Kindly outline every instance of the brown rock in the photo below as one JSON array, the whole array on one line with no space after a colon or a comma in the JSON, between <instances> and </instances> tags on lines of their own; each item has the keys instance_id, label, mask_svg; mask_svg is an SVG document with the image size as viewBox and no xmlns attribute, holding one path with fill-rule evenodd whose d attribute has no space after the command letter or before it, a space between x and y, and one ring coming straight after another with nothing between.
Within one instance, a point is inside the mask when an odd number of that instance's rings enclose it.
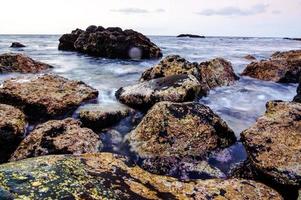
<instances>
[{"instance_id":1,"label":"brown rock","mask_svg":"<svg viewBox=\"0 0 301 200\"><path fill-rule=\"evenodd\" d=\"M14 161L23 159L27 158L53 154L73 154L94 153L99 151L102 147L102 143L98 135L91 130L87 128L81 128L81 123L78 121L71 118L68 118L64 120L55 120L49 121L36 127L21 143L17 149L13 154L10 161Z\"/></svg>"},{"instance_id":2,"label":"brown rock","mask_svg":"<svg viewBox=\"0 0 301 200\"><path fill-rule=\"evenodd\" d=\"M272 101L267 103L267 110L264 116L260 117L252 127L242 132L241 139L248 153L251 163L257 170L265 175L272 180L280 184L288 185L292 185L300 187L301 183L301 165L300 163L301 157L301 104L300 103Z\"/></svg>"},{"instance_id":3,"label":"brown rock","mask_svg":"<svg viewBox=\"0 0 301 200\"><path fill-rule=\"evenodd\" d=\"M23 138L25 133L25 125L26 127L25 115L18 109L8 105L2 104L0 104L0 163L5 162L10 158L10 156L15 150Z\"/></svg>"},{"instance_id":4,"label":"brown rock","mask_svg":"<svg viewBox=\"0 0 301 200\"><path fill-rule=\"evenodd\" d=\"M249 54L249 55L244 56L245 59L250 60L255 60L257 59L253 56Z\"/></svg>"},{"instance_id":5,"label":"brown rock","mask_svg":"<svg viewBox=\"0 0 301 200\"><path fill-rule=\"evenodd\" d=\"M160 48L150 41L150 39L138 32L131 30L123 30L118 27L110 27L106 29L92 25L88 27L85 31L78 29L74 30L71 34L66 34L62 36L59 40L60 41L59 46L59 50L69 50L81 52L90 55L94 56L111 58L132 59L141 59L158 58L162 57L162 54Z\"/></svg>"},{"instance_id":6,"label":"brown rock","mask_svg":"<svg viewBox=\"0 0 301 200\"><path fill-rule=\"evenodd\" d=\"M143 109L147 109L153 105L157 102L164 101L180 102L191 101L195 99L198 95L203 96L207 91L201 87L200 83L193 75L175 75L162 78L155 79L134 85L121 88L115 94L117 99L121 102L132 107Z\"/></svg>"},{"instance_id":7,"label":"brown rock","mask_svg":"<svg viewBox=\"0 0 301 200\"><path fill-rule=\"evenodd\" d=\"M260 183L242 179L231 179L225 180L221 179L203 180L198 180L182 182L174 178L155 175L147 172L135 165L129 162L126 158L109 153L99 153L97 154L87 154L79 156L65 155L57 155L45 156L6 164L0 166L0 184L4 189L5 192L0 192L0 198L11 196L15 199L22 199L26 198L33 199L120 199L128 200L139 199L154 199L158 200L165 199L194 199L198 200L209 199L235 199L278 200L283 199L276 191Z\"/></svg>"},{"instance_id":8,"label":"brown rock","mask_svg":"<svg viewBox=\"0 0 301 200\"><path fill-rule=\"evenodd\" d=\"M47 69L48 69L53 67L49 65L41 62L36 61L22 54L6 53L0 55L0 73L18 72L21 73L37 73Z\"/></svg>"},{"instance_id":9,"label":"brown rock","mask_svg":"<svg viewBox=\"0 0 301 200\"><path fill-rule=\"evenodd\" d=\"M234 143L236 140L234 133L220 117L213 113L213 111L208 107L198 103L183 103L161 102L154 105L148 112L137 127L132 131L128 137L129 142L133 150L142 158L155 157L184 156L200 156L204 155L213 149L226 147Z\"/></svg>"},{"instance_id":10,"label":"brown rock","mask_svg":"<svg viewBox=\"0 0 301 200\"><path fill-rule=\"evenodd\" d=\"M4 81L0 89L0 102L14 105L23 109L26 115L30 116L31 118L38 119L42 117L49 118L68 114L66 112L72 111L78 107L82 102L96 98L98 95L98 91L90 87L84 83L79 81L72 81L56 75L43 75L28 79L17 78Z\"/></svg>"},{"instance_id":11,"label":"brown rock","mask_svg":"<svg viewBox=\"0 0 301 200\"><path fill-rule=\"evenodd\" d=\"M243 72L242 75L267 81L272 81L282 83L297 83L301 74L301 50L296 51L280 52L274 53L269 60L263 60L249 64Z\"/></svg>"},{"instance_id":12,"label":"brown rock","mask_svg":"<svg viewBox=\"0 0 301 200\"><path fill-rule=\"evenodd\" d=\"M115 105L88 105L80 109L79 114L80 119L83 123L86 126L93 129L99 129L108 127L118 122L122 119L128 116L129 114L134 112L133 110L127 107L121 105L117 105L113 104Z\"/></svg>"}]
</instances>

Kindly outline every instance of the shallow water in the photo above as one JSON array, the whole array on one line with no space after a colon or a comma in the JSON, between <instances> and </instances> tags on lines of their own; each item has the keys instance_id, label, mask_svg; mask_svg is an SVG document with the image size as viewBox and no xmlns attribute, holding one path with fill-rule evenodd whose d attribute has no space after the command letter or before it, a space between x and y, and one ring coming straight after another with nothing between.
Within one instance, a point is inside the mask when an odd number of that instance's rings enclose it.
<instances>
[{"instance_id":1,"label":"shallow water","mask_svg":"<svg viewBox=\"0 0 301 200\"><path fill-rule=\"evenodd\" d=\"M98 103L110 105L118 103L115 98L114 93L120 87L137 82L142 72L155 64L160 60L127 61L114 59L94 58L74 52L57 51L59 35L0 35L0 53L13 52L24 53L35 59L52 64L55 68L49 72L61 75L67 78L81 80L92 86L100 91ZM178 54L190 61L200 62L217 57L222 57L232 62L234 69L236 73L240 74L250 61L244 59L243 57L248 54L254 55L258 59L263 59L267 58L276 51L283 51L301 48L301 41L284 40L280 38L241 38L219 37L211 37L203 39L193 38L181 38L162 36L150 36L151 40L159 46L163 51L163 55ZM206 104L222 117L235 132L239 139L240 132L252 125L258 117L264 113L266 102L270 100L291 100L296 93L296 84L279 84L257 80L246 77L241 77L239 81L234 85L229 87L222 87L211 91L208 97L200 99L200 102ZM220 168L225 172L235 163L244 160L246 156L242 146L239 142L235 145L218 153L213 154L209 159L210 163ZM130 131L132 127L126 120L114 127L124 134ZM13 41L18 41L28 46L20 50L8 48ZM0 82L11 77L20 76L20 74L0 75ZM116 147L112 151L127 154L124 147Z\"/></svg>"}]
</instances>

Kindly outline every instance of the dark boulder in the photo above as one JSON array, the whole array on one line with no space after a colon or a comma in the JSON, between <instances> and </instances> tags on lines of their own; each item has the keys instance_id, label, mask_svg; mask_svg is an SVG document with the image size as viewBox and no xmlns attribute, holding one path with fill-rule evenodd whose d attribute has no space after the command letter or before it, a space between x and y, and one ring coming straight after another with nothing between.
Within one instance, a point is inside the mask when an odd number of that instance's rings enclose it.
<instances>
[{"instance_id":1,"label":"dark boulder","mask_svg":"<svg viewBox=\"0 0 301 200\"><path fill-rule=\"evenodd\" d=\"M52 66L32 59L29 57L22 54L9 53L5 53L0 55L0 74L3 73L17 72L22 73L37 73L47 69L52 68Z\"/></svg>"},{"instance_id":2,"label":"dark boulder","mask_svg":"<svg viewBox=\"0 0 301 200\"><path fill-rule=\"evenodd\" d=\"M145 59L160 58L162 55L160 48L150 41L150 39L138 32L131 30L123 30L118 27L110 27L106 29L100 26L98 27L93 25L88 27L85 31L77 29L70 34L64 34L59 40L59 50L70 50L85 53L92 56L112 58L131 59Z\"/></svg>"},{"instance_id":3,"label":"dark boulder","mask_svg":"<svg viewBox=\"0 0 301 200\"><path fill-rule=\"evenodd\" d=\"M27 78L15 78L4 81L0 89L0 102L12 105L20 108L24 111L26 115L33 119L50 118L66 115L71 111L75 110L79 105L88 100L95 99L98 95L98 91L94 89L82 82L69 80L65 78L55 75L43 75L25 79Z\"/></svg>"},{"instance_id":4,"label":"dark boulder","mask_svg":"<svg viewBox=\"0 0 301 200\"><path fill-rule=\"evenodd\" d=\"M24 44L17 42L13 42L10 47L13 48L21 48L26 47Z\"/></svg>"},{"instance_id":5,"label":"dark boulder","mask_svg":"<svg viewBox=\"0 0 301 200\"><path fill-rule=\"evenodd\" d=\"M249 60L256 60L256 59L253 55L247 54L249 55L244 56L244 59Z\"/></svg>"},{"instance_id":6,"label":"dark boulder","mask_svg":"<svg viewBox=\"0 0 301 200\"><path fill-rule=\"evenodd\" d=\"M98 135L91 130L87 128L82 128L80 122L71 118L68 118L64 120L53 120L37 126L21 143L11 157L10 161L14 161L23 159L27 158L53 154L73 154L94 153L99 152L103 146L101 141Z\"/></svg>"},{"instance_id":7,"label":"dark boulder","mask_svg":"<svg viewBox=\"0 0 301 200\"><path fill-rule=\"evenodd\" d=\"M176 37L183 38L181 37L195 38L205 38L205 36L198 35L192 34L181 34Z\"/></svg>"},{"instance_id":8,"label":"dark boulder","mask_svg":"<svg viewBox=\"0 0 301 200\"><path fill-rule=\"evenodd\" d=\"M1 104L0 105L0 163L5 162L9 159L11 155L15 150L24 137L25 131L26 122L25 120L25 116L20 110L9 105Z\"/></svg>"},{"instance_id":9,"label":"dark boulder","mask_svg":"<svg viewBox=\"0 0 301 200\"><path fill-rule=\"evenodd\" d=\"M297 102L301 103L301 76L300 79L299 85L297 89L297 94L294 98L294 101Z\"/></svg>"}]
</instances>

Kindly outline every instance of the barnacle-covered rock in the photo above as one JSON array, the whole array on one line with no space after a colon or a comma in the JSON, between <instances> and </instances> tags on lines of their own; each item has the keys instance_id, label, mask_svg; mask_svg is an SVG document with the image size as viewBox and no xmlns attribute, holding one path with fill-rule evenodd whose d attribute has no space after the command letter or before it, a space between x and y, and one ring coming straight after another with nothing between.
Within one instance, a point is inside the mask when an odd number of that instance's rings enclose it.
<instances>
[{"instance_id":1,"label":"barnacle-covered rock","mask_svg":"<svg viewBox=\"0 0 301 200\"><path fill-rule=\"evenodd\" d=\"M301 186L301 162L300 164L301 156L301 103L289 102L272 101L267 103L267 110L264 116L260 117L254 125L241 133L241 139L247 151L251 164L260 172L275 182L285 185Z\"/></svg>"},{"instance_id":2,"label":"barnacle-covered rock","mask_svg":"<svg viewBox=\"0 0 301 200\"><path fill-rule=\"evenodd\" d=\"M221 118L217 115L207 106L197 103L190 102L186 103L159 102L153 106L142 120L135 130L132 131L128 137L129 142L132 148L139 156L144 158L153 157L186 156L201 156L214 149L226 147L232 144L237 140L233 132Z\"/></svg>"},{"instance_id":3,"label":"barnacle-covered rock","mask_svg":"<svg viewBox=\"0 0 301 200\"><path fill-rule=\"evenodd\" d=\"M253 181L234 179L224 180L220 179L204 180L198 180L182 182L174 178L152 174L129 162L126 158L109 153L100 153L98 154L88 154L79 156L65 155L54 155L41 157L0 165L0 199L7 197L17 199L90 199L94 200L101 199L206 199L235 199L282 200L281 196L274 190L262 184Z\"/></svg>"},{"instance_id":4,"label":"barnacle-covered rock","mask_svg":"<svg viewBox=\"0 0 301 200\"><path fill-rule=\"evenodd\" d=\"M3 104L0 104L0 163L7 161L10 157L10 156L15 150L23 138L25 133L25 125L26 127L25 115L18 109L12 106Z\"/></svg>"},{"instance_id":5,"label":"barnacle-covered rock","mask_svg":"<svg viewBox=\"0 0 301 200\"><path fill-rule=\"evenodd\" d=\"M73 154L94 153L100 151L103 145L98 135L91 130L87 128L82 128L80 122L71 118L68 118L64 120L52 120L45 123L37 126L21 143L13 154L10 160L13 161L19 160L31 157L35 157L43 155L58 154Z\"/></svg>"},{"instance_id":6,"label":"barnacle-covered rock","mask_svg":"<svg viewBox=\"0 0 301 200\"><path fill-rule=\"evenodd\" d=\"M94 89L82 82L69 80L57 75L44 75L26 79L28 78L15 78L4 81L0 88L0 102L13 105L22 109L28 117L36 119L45 118L50 118L65 115L70 111L75 110L79 105L85 101L93 99L98 96L98 91Z\"/></svg>"}]
</instances>

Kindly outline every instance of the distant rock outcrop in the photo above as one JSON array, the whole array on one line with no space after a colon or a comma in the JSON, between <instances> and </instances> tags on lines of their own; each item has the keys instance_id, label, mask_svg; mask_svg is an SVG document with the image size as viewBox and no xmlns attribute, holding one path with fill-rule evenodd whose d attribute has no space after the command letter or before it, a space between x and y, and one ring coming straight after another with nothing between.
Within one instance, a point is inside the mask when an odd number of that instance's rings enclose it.
<instances>
[{"instance_id":1,"label":"distant rock outcrop","mask_svg":"<svg viewBox=\"0 0 301 200\"><path fill-rule=\"evenodd\" d=\"M287 37L282 39L291 40L301 41L301 38L289 38L288 39Z\"/></svg>"},{"instance_id":2,"label":"distant rock outcrop","mask_svg":"<svg viewBox=\"0 0 301 200\"><path fill-rule=\"evenodd\" d=\"M205 38L205 36L198 35L192 34L181 34L176 37L182 38L181 37L197 38Z\"/></svg>"},{"instance_id":3,"label":"distant rock outcrop","mask_svg":"<svg viewBox=\"0 0 301 200\"><path fill-rule=\"evenodd\" d=\"M24 44L17 42L13 42L10 47L13 48L21 48L26 47Z\"/></svg>"},{"instance_id":4,"label":"distant rock outcrop","mask_svg":"<svg viewBox=\"0 0 301 200\"><path fill-rule=\"evenodd\" d=\"M149 38L140 33L130 29L124 31L118 27L110 27L106 29L100 26L96 26L92 25L87 28L86 31L79 29L74 30L69 34L64 34L59 40L59 50L65 50L82 52L92 56L111 58L132 59L147 59L158 58L162 57L162 53L159 47L152 43Z\"/></svg>"}]
</instances>

